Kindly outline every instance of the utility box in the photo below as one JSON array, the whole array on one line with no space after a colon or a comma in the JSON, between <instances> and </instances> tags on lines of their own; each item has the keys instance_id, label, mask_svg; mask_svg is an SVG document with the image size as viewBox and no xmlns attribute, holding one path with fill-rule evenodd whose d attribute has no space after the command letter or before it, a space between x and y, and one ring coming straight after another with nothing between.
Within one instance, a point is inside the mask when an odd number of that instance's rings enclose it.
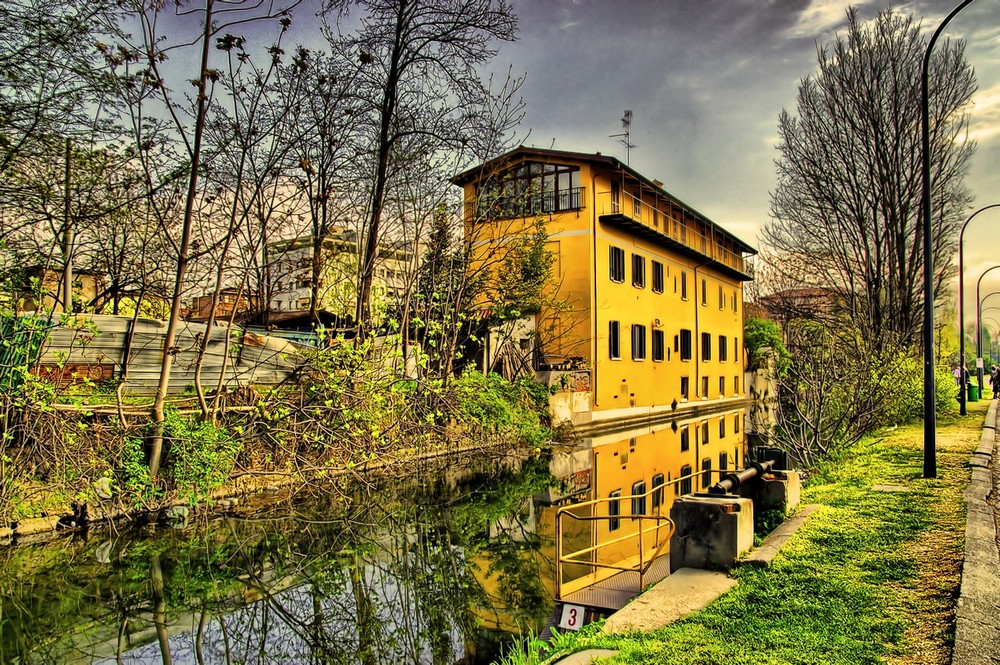
<instances>
[{"instance_id":1,"label":"utility box","mask_svg":"<svg viewBox=\"0 0 1000 665\"><path fill-rule=\"evenodd\" d=\"M753 502L749 498L727 495L694 494L678 497L671 506L670 515L675 524L675 530L670 543L671 571L686 567L705 569L725 569L734 566L739 558L753 546L754 527Z\"/></svg>"}]
</instances>

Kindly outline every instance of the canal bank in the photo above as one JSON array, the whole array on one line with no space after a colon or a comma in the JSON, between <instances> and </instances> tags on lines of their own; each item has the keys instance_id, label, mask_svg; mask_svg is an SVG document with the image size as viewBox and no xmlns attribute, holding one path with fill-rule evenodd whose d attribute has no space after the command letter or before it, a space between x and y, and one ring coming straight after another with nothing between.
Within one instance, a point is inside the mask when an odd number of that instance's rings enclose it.
<instances>
[{"instance_id":1,"label":"canal bank","mask_svg":"<svg viewBox=\"0 0 1000 665\"><path fill-rule=\"evenodd\" d=\"M938 428L938 479L921 478L922 425L901 427L865 442L815 474L802 499L815 506L798 532L781 547L768 566L742 565L729 576L717 598L686 618L661 627L653 624L653 608L683 604L674 596L649 597L649 607L635 606L644 624L630 625L624 614L610 618L598 633L592 629L574 638L559 638L564 651L545 663L580 665L600 656L607 663L802 662L802 658L820 658L827 663L887 662L922 664L995 663L996 636L995 566L996 556L975 541L976 532L996 546L996 480L990 460L995 450L996 405L981 402L968 417L946 416ZM763 542L746 560L747 564L769 547ZM978 477L969 482L970 465ZM658 586L638 599L661 590Z\"/></svg>"}]
</instances>

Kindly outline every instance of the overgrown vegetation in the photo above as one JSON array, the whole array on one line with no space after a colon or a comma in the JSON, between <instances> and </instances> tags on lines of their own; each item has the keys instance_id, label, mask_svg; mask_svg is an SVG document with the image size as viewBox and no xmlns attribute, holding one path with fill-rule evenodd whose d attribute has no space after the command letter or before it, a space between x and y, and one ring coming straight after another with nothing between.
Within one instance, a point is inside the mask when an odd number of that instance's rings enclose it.
<instances>
[{"instance_id":1,"label":"overgrown vegetation","mask_svg":"<svg viewBox=\"0 0 1000 665\"><path fill-rule=\"evenodd\" d=\"M7 521L69 511L71 503L108 502L128 510L151 509L169 500L202 503L225 484L234 472L279 473L303 480L370 463L468 445L543 446L554 436L547 424L547 392L528 378L512 382L470 369L448 382L430 377L411 377L400 374L398 346L371 338L362 343L337 338L310 352L296 379L262 394L251 391L226 396L230 403L241 394L248 403L213 420L203 419L188 395L177 396L168 406L162 432L167 462L155 477L148 466L149 421L143 408L117 402L98 385L81 382L62 386L34 375L24 353L11 351L7 375L21 377L0 396L6 415L0 426L4 442L0 519ZM20 338L7 337L8 348Z\"/></svg>"}]
</instances>

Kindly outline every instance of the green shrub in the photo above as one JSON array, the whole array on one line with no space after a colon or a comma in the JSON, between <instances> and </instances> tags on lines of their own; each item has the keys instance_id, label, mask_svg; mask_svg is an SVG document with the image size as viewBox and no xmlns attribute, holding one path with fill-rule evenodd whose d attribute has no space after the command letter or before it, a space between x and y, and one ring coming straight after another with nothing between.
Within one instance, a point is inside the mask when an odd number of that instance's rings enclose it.
<instances>
[{"instance_id":1,"label":"green shrub","mask_svg":"<svg viewBox=\"0 0 1000 665\"><path fill-rule=\"evenodd\" d=\"M478 429L488 433L511 436L531 446L541 446L551 440L553 433L543 422L547 397L546 387L527 378L512 383L493 373L486 375L474 370L467 370L451 385L457 407L457 419L472 430Z\"/></svg>"},{"instance_id":2,"label":"green shrub","mask_svg":"<svg viewBox=\"0 0 1000 665\"><path fill-rule=\"evenodd\" d=\"M206 498L210 492L221 486L229 477L238 455L242 449L242 443L223 428L208 422L182 416L172 409L168 409L164 425L164 438L169 441L168 466L175 486L181 494L190 500L197 501Z\"/></svg>"}]
</instances>

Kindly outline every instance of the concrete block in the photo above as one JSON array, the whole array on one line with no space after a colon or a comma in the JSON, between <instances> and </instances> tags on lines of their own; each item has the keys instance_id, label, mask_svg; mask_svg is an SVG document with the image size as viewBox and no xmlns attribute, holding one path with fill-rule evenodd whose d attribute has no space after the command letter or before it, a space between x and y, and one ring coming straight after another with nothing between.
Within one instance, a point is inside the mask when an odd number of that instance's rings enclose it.
<instances>
[{"instance_id":1,"label":"concrete block","mask_svg":"<svg viewBox=\"0 0 1000 665\"><path fill-rule=\"evenodd\" d=\"M779 509L786 513L797 507L801 499L801 484L799 474L793 471L769 471L760 480L759 489L757 493L757 507L762 510Z\"/></svg>"},{"instance_id":2,"label":"concrete block","mask_svg":"<svg viewBox=\"0 0 1000 665\"><path fill-rule=\"evenodd\" d=\"M696 494L677 498L671 507L670 516L676 527L670 543L671 569L676 570L683 567L706 569L730 568L753 546L753 502L749 499L740 497Z\"/></svg>"}]
</instances>

